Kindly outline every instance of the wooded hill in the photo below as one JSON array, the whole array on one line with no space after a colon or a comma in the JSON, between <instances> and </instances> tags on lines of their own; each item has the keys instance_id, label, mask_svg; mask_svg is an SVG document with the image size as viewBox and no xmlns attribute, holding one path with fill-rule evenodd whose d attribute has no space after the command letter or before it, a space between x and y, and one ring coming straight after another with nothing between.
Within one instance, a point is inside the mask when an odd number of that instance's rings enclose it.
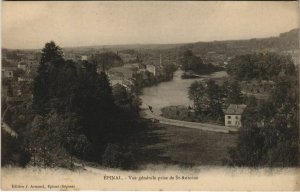
<instances>
[{"instance_id":1,"label":"wooded hill","mask_svg":"<svg viewBox=\"0 0 300 192\"><path fill-rule=\"evenodd\" d=\"M139 44L117 45L89 46L81 47L73 47L65 48L66 50L69 49L85 51L86 49L90 49L94 50L96 49L119 50L123 50L128 49L139 50L143 51L144 50L159 50L163 52L175 51L176 52L181 52L185 50L191 50L196 53L205 53L213 51L215 52L232 54L236 55L260 50L269 50L271 49L275 51L292 50L299 49L299 28L283 33L279 34L280 35L275 37L261 38L254 38L246 40L232 40L220 41L204 42L200 42L177 44Z\"/></svg>"}]
</instances>

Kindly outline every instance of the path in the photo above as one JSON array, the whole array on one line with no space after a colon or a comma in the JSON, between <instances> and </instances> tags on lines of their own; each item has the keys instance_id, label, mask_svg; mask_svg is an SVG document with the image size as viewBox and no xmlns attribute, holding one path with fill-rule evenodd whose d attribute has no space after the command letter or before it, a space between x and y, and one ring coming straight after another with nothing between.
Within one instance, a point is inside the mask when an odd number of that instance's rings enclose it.
<instances>
[{"instance_id":1,"label":"path","mask_svg":"<svg viewBox=\"0 0 300 192\"><path fill-rule=\"evenodd\" d=\"M172 119L170 119L160 116L160 111L159 109L153 110L153 114L149 109L144 108L142 111L142 114L144 118L151 119L155 119L159 121L159 123L164 124L177 126L182 127L197 129L207 131L220 132L224 133L228 133L231 131L237 131L237 129L235 128L231 128L223 126L213 124L194 122L184 121Z\"/></svg>"},{"instance_id":2,"label":"path","mask_svg":"<svg viewBox=\"0 0 300 192\"><path fill-rule=\"evenodd\" d=\"M1 128L8 133L13 137L17 137L18 135L10 126L3 122L1 122Z\"/></svg>"}]
</instances>

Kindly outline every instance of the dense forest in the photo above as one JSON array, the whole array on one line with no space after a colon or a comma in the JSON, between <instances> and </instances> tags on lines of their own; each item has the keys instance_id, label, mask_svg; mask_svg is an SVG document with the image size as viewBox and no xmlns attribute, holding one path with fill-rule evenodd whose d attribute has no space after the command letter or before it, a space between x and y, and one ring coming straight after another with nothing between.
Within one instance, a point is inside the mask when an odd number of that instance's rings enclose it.
<instances>
[{"instance_id":1,"label":"dense forest","mask_svg":"<svg viewBox=\"0 0 300 192\"><path fill-rule=\"evenodd\" d=\"M265 38L254 38L246 40L233 40L221 41L203 42L199 42L187 44L180 46L181 51L187 50L191 50L196 53L204 54L211 51L228 54L228 56L241 55L248 53L259 51L268 50L275 50L279 52L289 50L295 50L299 49L299 28L286 32L279 35L280 36ZM173 48L174 51L179 48Z\"/></svg>"},{"instance_id":2,"label":"dense forest","mask_svg":"<svg viewBox=\"0 0 300 192\"><path fill-rule=\"evenodd\" d=\"M242 121L243 127L239 134L237 146L229 150L231 158L228 163L231 165L240 166L269 166L274 167L299 166L299 130L298 87L298 79L294 77L292 78L279 79L276 83L276 87L272 94L272 99L268 101L258 102L254 97L249 101L246 110L243 115Z\"/></svg>"},{"instance_id":3,"label":"dense forest","mask_svg":"<svg viewBox=\"0 0 300 192\"><path fill-rule=\"evenodd\" d=\"M226 67L228 74L239 80L249 80L253 79L266 80L272 80L276 79L280 75L285 75L289 76L291 75L295 75L296 71L295 70L295 66L290 56L285 55L281 55L274 53L258 53L256 54L249 54L237 56L230 60L230 61Z\"/></svg>"},{"instance_id":4,"label":"dense forest","mask_svg":"<svg viewBox=\"0 0 300 192\"><path fill-rule=\"evenodd\" d=\"M254 97L251 97L246 100L247 107L242 117L242 127L240 131L237 146L229 150L230 155L230 159L226 161L228 165L241 166L249 166L254 167L261 166L282 167L299 165L299 86L298 73L295 69L293 62L288 57L270 53L266 54L258 54L238 56L231 65L228 70L231 75L238 79L272 79L275 83L275 88L271 91L269 100L258 100ZM280 74L281 70L285 73Z\"/></svg>"},{"instance_id":5,"label":"dense forest","mask_svg":"<svg viewBox=\"0 0 300 192\"><path fill-rule=\"evenodd\" d=\"M246 97L242 95L241 91L241 87L237 81L225 81L222 85L218 85L214 80L210 79L210 80L202 82L198 81L193 82L189 88L188 93L189 99L193 101L194 105L193 107L196 113L196 115L199 120L203 119L212 121L224 124L224 114L222 108L226 107L230 104L242 104L246 99Z\"/></svg>"},{"instance_id":6,"label":"dense forest","mask_svg":"<svg viewBox=\"0 0 300 192\"><path fill-rule=\"evenodd\" d=\"M116 167L126 169L135 167L130 142L135 141L131 136L140 125L137 119L140 102L134 95L124 94L118 94L117 90L113 92L106 74L102 71L99 75L96 71L96 63L84 61L80 63L75 63L70 60L64 60L61 48L53 42L48 42L42 50L42 55L37 75L34 81L33 96L33 102L20 106L8 110L4 118L8 122L14 125L20 134L18 142L21 142L22 149L15 150L20 154L24 154L21 162L28 162L28 153L32 156L36 156L36 159L44 159L45 166L66 166L69 156L75 156L81 159L96 162L109 167ZM13 142L6 138L6 144ZM10 160L10 155L5 157ZM15 163L23 165L25 163Z\"/></svg>"},{"instance_id":7,"label":"dense forest","mask_svg":"<svg viewBox=\"0 0 300 192\"><path fill-rule=\"evenodd\" d=\"M248 106L242 116L242 127L238 134L238 141L236 147L230 148L229 151L230 158L224 160L226 165L237 166L245 166L256 167L260 166L271 167L282 167L299 166L299 88L298 73L295 68L294 64L288 56L271 53L264 54L250 54L238 56L233 59L227 68L228 72L233 78L218 85L212 80L205 82L194 81L189 88L189 97L194 103L194 108L199 117L197 118L203 118L222 122L223 113L222 109L230 104L245 104ZM274 81L274 88L269 92L270 97L266 100L259 100L252 96L248 97L242 94L239 80L270 80Z\"/></svg>"}]
</instances>

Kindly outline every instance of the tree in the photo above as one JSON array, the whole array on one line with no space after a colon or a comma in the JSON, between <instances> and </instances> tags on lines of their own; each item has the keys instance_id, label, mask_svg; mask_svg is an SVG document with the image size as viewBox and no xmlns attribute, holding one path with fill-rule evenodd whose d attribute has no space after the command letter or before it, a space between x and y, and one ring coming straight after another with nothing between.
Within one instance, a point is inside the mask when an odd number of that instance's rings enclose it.
<instances>
[{"instance_id":1,"label":"tree","mask_svg":"<svg viewBox=\"0 0 300 192\"><path fill-rule=\"evenodd\" d=\"M264 101L259 104L253 100L248 102L248 105L243 114L242 121L243 126L240 131L237 146L234 148L230 149L230 164L240 166L270 166L274 167L299 166L299 120L298 95L299 97L298 89L297 78L278 79L270 101Z\"/></svg>"},{"instance_id":2,"label":"tree","mask_svg":"<svg viewBox=\"0 0 300 192\"><path fill-rule=\"evenodd\" d=\"M220 87L216 84L214 80L211 79L207 81L207 92L208 96L212 102L216 102L215 103L220 101L221 93Z\"/></svg>"},{"instance_id":3,"label":"tree","mask_svg":"<svg viewBox=\"0 0 300 192\"><path fill-rule=\"evenodd\" d=\"M243 101L242 93L241 92L241 88L238 82L239 81L234 81L230 83L228 87L226 92L227 94L228 100L226 101L230 104L241 104Z\"/></svg>"},{"instance_id":4,"label":"tree","mask_svg":"<svg viewBox=\"0 0 300 192\"><path fill-rule=\"evenodd\" d=\"M115 144L109 143L106 148L103 156L102 161L103 165L108 167L125 169L126 170L136 168L135 160L133 156L132 151L124 149L124 147L122 148L119 144Z\"/></svg>"},{"instance_id":5,"label":"tree","mask_svg":"<svg viewBox=\"0 0 300 192\"><path fill-rule=\"evenodd\" d=\"M50 42L45 44L45 46L42 50L41 60L39 66L37 75L34 81L33 100L33 107L35 111L39 114L44 115L49 111L49 102L51 97L49 87L51 86L51 82L50 75L56 75L58 70L57 67L64 64L63 54L61 48L58 46L52 41Z\"/></svg>"},{"instance_id":6,"label":"tree","mask_svg":"<svg viewBox=\"0 0 300 192\"><path fill-rule=\"evenodd\" d=\"M115 104L120 106L123 105L127 104L128 102L129 101L127 92L125 87L119 84L116 84L113 88L113 95L115 103Z\"/></svg>"},{"instance_id":7,"label":"tree","mask_svg":"<svg viewBox=\"0 0 300 192\"><path fill-rule=\"evenodd\" d=\"M201 106L203 98L205 95L205 89L201 82L197 81L194 81L189 88L188 95L189 95L189 99L193 101L194 105L194 109L197 111L201 111Z\"/></svg>"},{"instance_id":8,"label":"tree","mask_svg":"<svg viewBox=\"0 0 300 192\"><path fill-rule=\"evenodd\" d=\"M29 146L46 146L51 153L55 154L61 152L63 147L70 154L84 159L101 162L102 156L108 143L113 143L117 142L124 144L134 129L138 125L136 119L139 109L140 101L136 98L129 98L125 89L114 92L115 96L122 97L122 101L127 95L126 103L129 107L125 109L116 105L114 98L113 91L108 78L105 72L97 73L97 63L86 61L75 63L70 60L64 61L61 50L54 42L50 42L44 47L37 77L34 83L34 95L33 106L36 112L37 116L32 122L26 135L28 140Z\"/></svg>"},{"instance_id":9,"label":"tree","mask_svg":"<svg viewBox=\"0 0 300 192\"><path fill-rule=\"evenodd\" d=\"M201 57L194 55L194 53L190 50L186 50L183 54L181 61L182 70L192 72L198 74L206 74L211 73L217 71L224 70L222 69L224 68L215 66L210 63L206 64L204 63Z\"/></svg>"},{"instance_id":10,"label":"tree","mask_svg":"<svg viewBox=\"0 0 300 192\"><path fill-rule=\"evenodd\" d=\"M25 167L26 165L30 160L30 154L25 150L24 146L23 139L19 137L19 138L12 137L10 134L1 129L1 166L10 165Z\"/></svg>"},{"instance_id":11,"label":"tree","mask_svg":"<svg viewBox=\"0 0 300 192\"><path fill-rule=\"evenodd\" d=\"M50 62L56 61L63 60L63 53L62 49L58 46L56 45L54 41L50 41L49 43L46 43L44 48L42 49L41 60L40 65L45 64L49 62L52 63Z\"/></svg>"},{"instance_id":12,"label":"tree","mask_svg":"<svg viewBox=\"0 0 300 192\"><path fill-rule=\"evenodd\" d=\"M258 113L260 114L260 118L261 118L267 121L271 120L273 117L274 119L274 117L276 113L276 109L272 101L265 101L261 103L258 107Z\"/></svg>"},{"instance_id":13,"label":"tree","mask_svg":"<svg viewBox=\"0 0 300 192\"><path fill-rule=\"evenodd\" d=\"M183 57L181 62L182 68L183 70L188 71L186 70L191 70L196 72L200 72L201 69L204 65L202 59L199 57L195 56L191 50L188 50L183 53Z\"/></svg>"},{"instance_id":14,"label":"tree","mask_svg":"<svg viewBox=\"0 0 300 192\"><path fill-rule=\"evenodd\" d=\"M252 127L247 128L249 129L244 129L239 133L237 147L235 148L230 148L229 151L230 156L231 160L230 161L230 165L237 166L247 166L254 167L259 166L262 159L263 153L264 137L262 133L261 135L260 129L254 126Z\"/></svg>"},{"instance_id":15,"label":"tree","mask_svg":"<svg viewBox=\"0 0 300 192\"><path fill-rule=\"evenodd\" d=\"M221 88L216 84L214 80L210 79L207 83L207 91L209 102L209 107L208 109L211 116L220 120L221 119L223 119L224 115L221 105Z\"/></svg>"},{"instance_id":16,"label":"tree","mask_svg":"<svg viewBox=\"0 0 300 192\"><path fill-rule=\"evenodd\" d=\"M105 72L101 72L99 76L98 77L97 85L98 89L96 90L100 91L98 93L101 99L101 102L106 105L111 106L115 105L113 104L114 102L112 92L112 87L111 87L107 76Z\"/></svg>"},{"instance_id":17,"label":"tree","mask_svg":"<svg viewBox=\"0 0 300 192\"><path fill-rule=\"evenodd\" d=\"M174 64L169 63L164 66L164 70L166 77L167 80L174 78L173 77L174 72L178 69L177 68Z\"/></svg>"},{"instance_id":18,"label":"tree","mask_svg":"<svg viewBox=\"0 0 300 192\"><path fill-rule=\"evenodd\" d=\"M92 62L97 64L97 67L101 68L102 71L108 70L109 68L114 67L118 67L123 65L124 63L121 57L117 54L113 52L105 52L98 54L94 54L92 57Z\"/></svg>"},{"instance_id":19,"label":"tree","mask_svg":"<svg viewBox=\"0 0 300 192\"><path fill-rule=\"evenodd\" d=\"M253 54L239 55L230 60L226 68L228 73L235 78L239 80L248 80L255 79L266 80L275 79L281 75L287 76L291 76L289 75L295 76L296 72L295 66L290 56L281 55L276 53L255 53Z\"/></svg>"},{"instance_id":20,"label":"tree","mask_svg":"<svg viewBox=\"0 0 300 192\"><path fill-rule=\"evenodd\" d=\"M213 119L221 120L224 116L223 111L221 105L221 96L220 87L212 80L210 80L204 84L201 82L195 81L190 85L188 95L189 93L189 99L191 99L194 103L194 107L196 112L203 114L201 115L206 115Z\"/></svg>"}]
</instances>

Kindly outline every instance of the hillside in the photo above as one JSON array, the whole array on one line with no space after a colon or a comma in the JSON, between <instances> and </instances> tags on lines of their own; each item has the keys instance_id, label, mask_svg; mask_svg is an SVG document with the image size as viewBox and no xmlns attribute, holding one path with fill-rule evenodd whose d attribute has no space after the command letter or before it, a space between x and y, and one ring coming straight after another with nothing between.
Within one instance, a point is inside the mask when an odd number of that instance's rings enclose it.
<instances>
[{"instance_id":1,"label":"hillside","mask_svg":"<svg viewBox=\"0 0 300 192\"><path fill-rule=\"evenodd\" d=\"M184 51L188 50L192 50L195 54L199 56L207 63L212 63L218 65L222 65L225 61L234 56L256 52L260 52L269 51L280 53L289 53L293 58L295 64L298 64L299 48L299 28L280 34L276 37L262 38L256 38L245 40L230 40L222 41L204 42L200 42L181 44L145 44L123 45L96 46L73 48L69 48L66 50L71 50L78 53L89 52L96 52L113 51L115 52L125 50L134 50L144 55L142 58L144 61L148 61L152 62L157 63L159 59L159 55L163 54L163 61L176 62L181 54L182 55Z\"/></svg>"},{"instance_id":2,"label":"hillside","mask_svg":"<svg viewBox=\"0 0 300 192\"><path fill-rule=\"evenodd\" d=\"M276 37L262 38L254 38L246 40L229 40L223 41L201 42L178 44L138 44L116 45L85 46L77 47L67 47L63 48L64 53L73 57L84 55L89 55L113 51L111 52L119 53L123 52L132 57L136 58L139 54L145 63L159 63L159 58L161 54L164 62L169 62L173 63L178 61L179 57L183 54L184 51L189 50L193 51L196 55L201 57L206 63L211 63L221 65L233 56L257 52L270 51L280 53L287 53L292 56L295 64L299 64L299 28L280 34ZM38 54L36 50L12 50L3 48L1 54L9 56L11 52L18 52Z\"/></svg>"},{"instance_id":3,"label":"hillside","mask_svg":"<svg viewBox=\"0 0 300 192\"><path fill-rule=\"evenodd\" d=\"M248 52L269 50L276 51L282 51L299 49L299 28L285 33L281 33L278 37L260 38L255 38L247 40L232 40L224 41L204 42L200 42L188 44L180 47L182 49L190 49L195 52L205 54L203 53L211 52L226 53L230 55L233 54L233 55L246 53Z\"/></svg>"},{"instance_id":4,"label":"hillside","mask_svg":"<svg viewBox=\"0 0 300 192\"><path fill-rule=\"evenodd\" d=\"M68 51L72 50L75 51L99 50L99 49L106 50L117 50L132 49L137 50L141 49L156 50L162 50L179 49L177 48L184 49L189 49L205 51L212 51L228 49L262 49L280 49L278 50L287 49L299 49L299 28L293 29L287 32L283 33L276 37L262 38L254 38L246 40L227 40L223 41L201 42L190 43L174 44L135 44L113 45L86 46L74 47L64 47L63 49ZM12 50L4 48L1 50L5 51Z\"/></svg>"},{"instance_id":5,"label":"hillside","mask_svg":"<svg viewBox=\"0 0 300 192\"><path fill-rule=\"evenodd\" d=\"M181 44L139 44L117 45L111 45L93 46L66 48L67 49L121 49L119 50L126 49L150 49L154 50L161 49L159 50L178 49L178 48L185 49L191 49L197 51L206 51L229 50L227 49L234 50L238 50L271 49L275 49L279 50L286 49L299 49L299 28L297 28L281 34L277 37L261 38L255 38L247 40L231 40L221 41L205 42L201 42Z\"/></svg>"}]
</instances>

